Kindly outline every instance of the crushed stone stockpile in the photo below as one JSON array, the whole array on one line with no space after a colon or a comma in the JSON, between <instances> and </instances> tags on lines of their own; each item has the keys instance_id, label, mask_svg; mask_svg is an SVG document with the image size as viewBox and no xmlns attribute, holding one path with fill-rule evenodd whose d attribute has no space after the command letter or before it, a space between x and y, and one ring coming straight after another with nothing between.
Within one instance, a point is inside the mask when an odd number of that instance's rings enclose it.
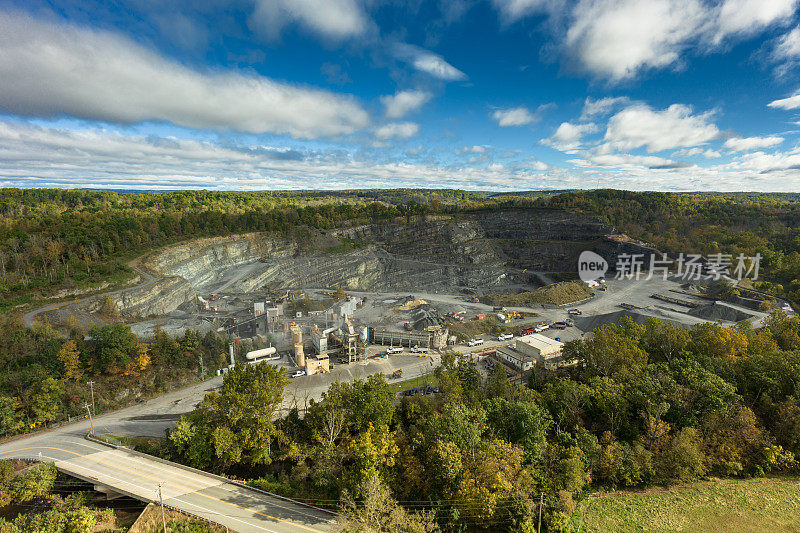
<instances>
[{"instance_id":1,"label":"crushed stone stockpile","mask_svg":"<svg viewBox=\"0 0 800 533\"><path fill-rule=\"evenodd\" d=\"M687 313L691 315L700 318L713 321L721 320L731 322L738 322L752 318L754 315L745 312L737 308L721 302L714 302L693 309Z\"/></svg>"},{"instance_id":2,"label":"crushed stone stockpile","mask_svg":"<svg viewBox=\"0 0 800 533\"><path fill-rule=\"evenodd\" d=\"M622 310L613 312L591 316L575 317L575 325L581 330L585 332L589 332L606 325L619 323L623 317L629 317L636 323L641 324L645 323L648 319L654 317L664 322L667 322L686 327L685 325L675 320L661 316L656 316L660 313L651 314L647 314L631 310Z\"/></svg>"}]
</instances>

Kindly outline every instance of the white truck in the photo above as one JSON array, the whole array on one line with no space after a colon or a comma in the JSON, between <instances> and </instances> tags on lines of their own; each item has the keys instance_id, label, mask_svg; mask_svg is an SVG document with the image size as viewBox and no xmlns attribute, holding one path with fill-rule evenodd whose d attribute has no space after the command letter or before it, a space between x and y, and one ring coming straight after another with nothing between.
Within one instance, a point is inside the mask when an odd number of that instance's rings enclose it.
<instances>
[{"instance_id":1,"label":"white truck","mask_svg":"<svg viewBox=\"0 0 800 533\"><path fill-rule=\"evenodd\" d=\"M425 354L428 352L428 348L426 347L419 346L415 346L410 349L411 354L412 353L419 354Z\"/></svg>"},{"instance_id":2,"label":"white truck","mask_svg":"<svg viewBox=\"0 0 800 533\"><path fill-rule=\"evenodd\" d=\"M481 346L484 342L484 340L482 339L472 339L466 344L470 347Z\"/></svg>"},{"instance_id":3,"label":"white truck","mask_svg":"<svg viewBox=\"0 0 800 533\"><path fill-rule=\"evenodd\" d=\"M515 335L508 333L504 334L500 334L497 339L502 342L510 339Z\"/></svg>"},{"instance_id":4,"label":"white truck","mask_svg":"<svg viewBox=\"0 0 800 533\"><path fill-rule=\"evenodd\" d=\"M390 347L385 351L386 355L390 355L402 353L404 348L400 347Z\"/></svg>"}]
</instances>

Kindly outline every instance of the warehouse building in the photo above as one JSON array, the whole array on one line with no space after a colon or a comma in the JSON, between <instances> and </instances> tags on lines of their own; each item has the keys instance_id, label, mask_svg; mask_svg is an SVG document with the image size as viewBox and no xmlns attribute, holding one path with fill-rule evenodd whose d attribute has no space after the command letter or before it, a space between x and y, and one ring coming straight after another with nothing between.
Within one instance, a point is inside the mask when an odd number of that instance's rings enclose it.
<instances>
[{"instance_id":1,"label":"warehouse building","mask_svg":"<svg viewBox=\"0 0 800 533\"><path fill-rule=\"evenodd\" d=\"M549 338L540 334L532 334L517 338L514 347L505 347L497 348L496 356L518 370L526 371L532 369L536 363L541 363L548 369L554 369L565 364L562 357L563 343Z\"/></svg>"}]
</instances>

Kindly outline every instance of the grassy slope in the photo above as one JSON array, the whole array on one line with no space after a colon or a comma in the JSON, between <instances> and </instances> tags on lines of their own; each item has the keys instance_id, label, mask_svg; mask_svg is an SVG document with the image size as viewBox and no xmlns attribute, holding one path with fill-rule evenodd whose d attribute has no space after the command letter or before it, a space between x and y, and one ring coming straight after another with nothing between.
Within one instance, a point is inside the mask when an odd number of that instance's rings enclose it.
<instances>
[{"instance_id":1,"label":"grassy slope","mask_svg":"<svg viewBox=\"0 0 800 533\"><path fill-rule=\"evenodd\" d=\"M583 532L664 532L668 531L737 533L754 532L800 531L800 478L756 478L744 480L729 479L701 482L664 489L657 488L639 492L624 492L600 495L590 498L579 505L572 519L573 531L577 530L583 514Z\"/></svg>"}]
</instances>

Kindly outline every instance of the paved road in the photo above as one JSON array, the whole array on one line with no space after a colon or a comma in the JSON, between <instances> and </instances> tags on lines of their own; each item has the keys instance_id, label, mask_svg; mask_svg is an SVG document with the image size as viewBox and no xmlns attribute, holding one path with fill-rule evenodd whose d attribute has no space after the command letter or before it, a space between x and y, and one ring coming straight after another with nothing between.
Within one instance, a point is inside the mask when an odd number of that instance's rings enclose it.
<instances>
[{"instance_id":1,"label":"paved road","mask_svg":"<svg viewBox=\"0 0 800 533\"><path fill-rule=\"evenodd\" d=\"M158 486L161 482L164 503L227 526L233 531L248 533L328 532L335 521L327 513L273 497L229 483L220 478L123 449L115 449L83 439L85 429L81 423L67 429L29 437L0 445L0 458L26 457L52 461L59 470L84 480L112 488L116 491L144 501L158 501Z\"/></svg>"},{"instance_id":2,"label":"paved road","mask_svg":"<svg viewBox=\"0 0 800 533\"><path fill-rule=\"evenodd\" d=\"M140 267L140 261L143 256L134 259L128 262L128 266L139 275L140 281L136 285L104 293L101 293L108 295L117 294L122 292L144 287L156 282L160 278L157 278L144 269ZM23 323L30 328L35 322L36 316L65 306L79 304L98 295L90 295L82 298L77 298L67 301L58 302L41 307L30 311L23 316Z\"/></svg>"}]
</instances>

